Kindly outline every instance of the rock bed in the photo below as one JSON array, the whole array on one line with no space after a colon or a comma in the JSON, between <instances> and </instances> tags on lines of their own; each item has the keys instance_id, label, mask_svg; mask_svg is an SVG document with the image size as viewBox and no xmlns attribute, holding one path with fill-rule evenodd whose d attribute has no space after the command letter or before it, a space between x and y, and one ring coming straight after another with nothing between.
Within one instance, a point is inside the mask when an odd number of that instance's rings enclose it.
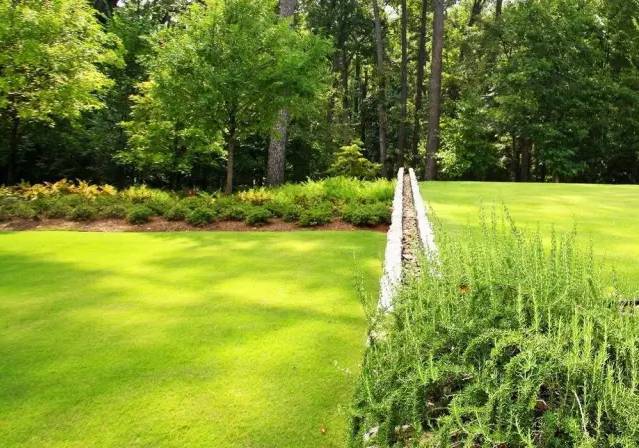
<instances>
[{"instance_id":1,"label":"rock bed","mask_svg":"<svg viewBox=\"0 0 639 448\"><path fill-rule=\"evenodd\" d=\"M408 171L403 175L402 222L402 254L403 278L406 279L419 273L420 265L420 254L422 250L417 218L411 185L411 181Z\"/></svg>"}]
</instances>

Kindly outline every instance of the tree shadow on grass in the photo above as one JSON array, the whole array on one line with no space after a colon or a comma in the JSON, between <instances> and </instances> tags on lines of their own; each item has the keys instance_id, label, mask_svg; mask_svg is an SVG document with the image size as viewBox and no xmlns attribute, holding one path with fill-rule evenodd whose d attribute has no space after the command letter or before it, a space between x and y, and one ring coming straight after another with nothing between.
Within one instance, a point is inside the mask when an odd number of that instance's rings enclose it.
<instances>
[{"instance_id":1,"label":"tree shadow on grass","mask_svg":"<svg viewBox=\"0 0 639 448\"><path fill-rule=\"evenodd\" d=\"M352 265L334 260L315 266L326 247L310 244L288 247L284 262L277 261L282 254L255 253L264 244L278 245L268 238L233 246L232 241L186 237L188 246L146 261L148 267L140 277L114 265L109 269L90 269L90 259L70 263L3 250L0 272L0 416L0 439L18 446L38 436L41 440L92 437L102 446L129 444L132 437L158 444L175 435L176 428L182 427L181 440L192 443L230 440L244 434L252 418L261 418L254 424L271 434L286 427L294 433L300 430L285 413L298 413L301 422L310 412L314 425L323 412L332 413L335 406L317 410L317 403L334 389L341 389L340 376L331 371L334 361L348 363L361 349L364 322L354 296ZM150 238L170 243L174 239L159 234ZM103 428L105 418L118 423ZM122 247L122 263L126 263L126 247ZM232 257L223 249L232 245ZM335 255L346 256L348 247ZM285 291L268 292L274 286ZM321 303L325 296L331 305ZM252 383L253 389L242 395Z\"/></svg>"}]
</instances>

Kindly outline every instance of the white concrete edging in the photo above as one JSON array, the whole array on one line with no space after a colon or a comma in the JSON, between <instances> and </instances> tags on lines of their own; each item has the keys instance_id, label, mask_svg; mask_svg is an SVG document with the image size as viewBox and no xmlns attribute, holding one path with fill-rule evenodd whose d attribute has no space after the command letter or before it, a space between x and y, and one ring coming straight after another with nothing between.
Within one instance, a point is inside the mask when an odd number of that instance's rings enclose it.
<instances>
[{"instance_id":1,"label":"white concrete edging","mask_svg":"<svg viewBox=\"0 0 639 448\"><path fill-rule=\"evenodd\" d=\"M435 241L435 236L433 228L428 218L428 209L426 204L422 198L418 183L413 169L409 168L409 173L414 205L415 209L419 235L428 260L430 263L432 269L438 263L439 253Z\"/></svg>"},{"instance_id":2,"label":"white concrete edging","mask_svg":"<svg viewBox=\"0 0 639 448\"><path fill-rule=\"evenodd\" d=\"M388 231L383 270L380 285L379 308L384 312L392 310L394 297L402 280L403 222L403 200L404 168L400 168L398 171L392 206L392 218L390 227ZM437 266L439 262L439 253L435 241L435 236L433 228L428 218L428 208L421 195L414 170L410 167L409 172L410 183L420 240L432 272L437 272Z\"/></svg>"},{"instance_id":3,"label":"white concrete edging","mask_svg":"<svg viewBox=\"0 0 639 448\"><path fill-rule=\"evenodd\" d=\"M402 272L402 252L403 186L404 168L400 168L398 171L392 206L392 213L391 224L387 234L387 239L382 276L380 280L380 289L379 308L386 311L391 309L394 295L401 282Z\"/></svg>"}]
</instances>

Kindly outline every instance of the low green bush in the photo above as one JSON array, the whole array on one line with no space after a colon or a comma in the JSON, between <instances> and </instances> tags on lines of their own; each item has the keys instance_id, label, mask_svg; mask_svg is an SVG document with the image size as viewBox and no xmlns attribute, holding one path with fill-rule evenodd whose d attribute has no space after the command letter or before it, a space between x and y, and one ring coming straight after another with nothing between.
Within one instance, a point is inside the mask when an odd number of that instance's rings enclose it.
<instances>
[{"instance_id":1,"label":"low green bush","mask_svg":"<svg viewBox=\"0 0 639 448\"><path fill-rule=\"evenodd\" d=\"M170 221L184 221L191 210L183 205L182 204L175 205L165 212L163 216Z\"/></svg>"},{"instance_id":2,"label":"low green bush","mask_svg":"<svg viewBox=\"0 0 639 448\"><path fill-rule=\"evenodd\" d=\"M391 215L391 208L388 204L381 202L376 202L372 203L352 203L345 206L342 212L342 219L347 222L351 223L358 226L364 226L375 225L385 223L390 223Z\"/></svg>"},{"instance_id":3,"label":"low green bush","mask_svg":"<svg viewBox=\"0 0 639 448\"><path fill-rule=\"evenodd\" d=\"M0 205L0 222L2 222L9 221L12 217L12 215L10 211L6 206Z\"/></svg>"},{"instance_id":4,"label":"low green bush","mask_svg":"<svg viewBox=\"0 0 639 448\"><path fill-rule=\"evenodd\" d=\"M189 210L194 210L198 208L204 208L212 206L212 202L209 197L195 196L190 196L183 198L176 204Z\"/></svg>"},{"instance_id":5,"label":"low green bush","mask_svg":"<svg viewBox=\"0 0 639 448\"><path fill-rule=\"evenodd\" d=\"M172 198L153 197L148 200L144 202L144 205L149 208L153 211L155 215L159 215L161 216L165 215L168 211L174 207L176 203Z\"/></svg>"},{"instance_id":6,"label":"low green bush","mask_svg":"<svg viewBox=\"0 0 639 448\"><path fill-rule=\"evenodd\" d=\"M257 224L273 217L279 217L288 222L300 221L301 225L310 226L328 223L332 217L340 217L342 212L349 210L348 220L368 223L381 221L381 214L373 216L375 211L382 210L370 207L362 211L352 210L347 207L353 204L376 204L382 201L390 206L393 194L393 183L385 180L364 181L349 177L340 176L321 180L311 180L298 184L288 184L273 188L259 187L240 192L234 195L224 195L190 191L186 197L173 192L156 189L142 185L119 190L109 185L93 185L86 182L62 180L58 182L33 185L23 184L13 187L3 187L0 202L5 219L32 219L40 217L67 219L115 219L126 218L130 213L135 221L139 212L131 213L132 208L141 206L151 210L153 216L162 216L169 220L184 220L195 210L209 209L216 219L240 221ZM94 216L80 217L89 207L95 211ZM76 218L72 217L74 210L80 208Z\"/></svg>"},{"instance_id":7,"label":"low green bush","mask_svg":"<svg viewBox=\"0 0 639 448\"><path fill-rule=\"evenodd\" d=\"M71 206L65 204L58 201L52 201L48 207L44 212L44 216L48 218L55 219L66 219L71 218L74 210Z\"/></svg>"},{"instance_id":8,"label":"low green bush","mask_svg":"<svg viewBox=\"0 0 639 448\"><path fill-rule=\"evenodd\" d=\"M257 225L266 223L272 217L272 213L266 207L260 206L254 206L246 209L245 216L245 223L249 225Z\"/></svg>"},{"instance_id":9,"label":"low green bush","mask_svg":"<svg viewBox=\"0 0 639 448\"><path fill-rule=\"evenodd\" d=\"M17 201L11 206L7 208L12 218L32 220L38 218L38 214L36 210L32 207L30 203L26 201Z\"/></svg>"},{"instance_id":10,"label":"low green bush","mask_svg":"<svg viewBox=\"0 0 639 448\"><path fill-rule=\"evenodd\" d=\"M439 231L440 261L402 288L389 315L371 312L371 343L366 352L352 418L351 447L395 447L402 446L439 447L635 447L639 436L639 310L622 304L625 295L603 276L590 253L579 250L573 235L554 237L546 246L539 234L522 233L512 223L485 223L480 232L473 231L451 238Z\"/></svg>"},{"instance_id":11,"label":"low green bush","mask_svg":"<svg viewBox=\"0 0 639 448\"><path fill-rule=\"evenodd\" d=\"M229 203L216 204L216 211L221 220L228 220L241 221L245 219L247 212L251 207L250 205L233 202L227 202Z\"/></svg>"},{"instance_id":12,"label":"low green bush","mask_svg":"<svg viewBox=\"0 0 639 448\"><path fill-rule=\"evenodd\" d=\"M129 211L126 218L128 223L137 225L142 224L149 222L151 218L154 214L153 210L145 206L141 205L134 205Z\"/></svg>"},{"instance_id":13,"label":"low green bush","mask_svg":"<svg viewBox=\"0 0 639 448\"><path fill-rule=\"evenodd\" d=\"M299 224L306 227L323 225L329 223L332 219L333 213L331 205L327 203L321 203L313 206L302 211L299 217Z\"/></svg>"},{"instance_id":14,"label":"low green bush","mask_svg":"<svg viewBox=\"0 0 639 448\"><path fill-rule=\"evenodd\" d=\"M86 204L82 204L72 209L72 210L69 216L67 217L74 221L90 221L95 219L97 215L97 211L96 211L95 207Z\"/></svg>"},{"instance_id":15,"label":"low green bush","mask_svg":"<svg viewBox=\"0 0 639 448\"><path fill-rule=\"evenodd\" d=\"M125 219L127 216L129 211L127 207L123 205L117 204L107 205L100 208L98 214L100 218L109 219Z\"/></svg>"},{"instance_id":16,"label":"low green bush","mask_svg":"<svg viewBox=\"0 0 639 448\"><path fill-rule=\"evenodd\" d=\"M190 211L186 217L186 222L191 225L196 226L204 226L213 222L216 216L213 210L209 208L204 207L200 207Z\"/></svg>"}]
</instances>

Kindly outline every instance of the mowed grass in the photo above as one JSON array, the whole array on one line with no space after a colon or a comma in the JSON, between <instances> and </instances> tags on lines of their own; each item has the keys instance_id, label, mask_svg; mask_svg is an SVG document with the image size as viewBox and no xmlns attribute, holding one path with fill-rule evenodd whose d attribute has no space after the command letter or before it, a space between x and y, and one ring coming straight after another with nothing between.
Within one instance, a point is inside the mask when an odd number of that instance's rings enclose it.
<instances>
[{"instance_id":1,"label":"mowed grass","mask_svg":"<svg viewBox=\"0 0 639 448\"><path fill-rule=\"evenodd\" d=\"M420 185L422 193L432 210L436 220L441 223L445 231L460 233L464 228L479 226L480 209L490 213L495 209L498 214L505 205L518 226L539 230L548 237L554 228L557 232L570 232L576 227L581 244L592 244L594 253L609 269L614 269L621 285L631 289L639 289L639 186L619 185L553 184L472 182L427 182Z\"/></svg>"},{"instance_id":2,"label":"mowed grass","mask_svg":"<svg viewBox=\"0 0 639 448\"><path fill-rule=\"evenodd\" d=\"M375 299L385 235L371 232L217 233L113 233L25 232L0 234L0 447L335 447L345 445L347 420L344 409L349 405L364 348L366 323L357 289L359 284Z\"/></svg>"}]
</instances>

